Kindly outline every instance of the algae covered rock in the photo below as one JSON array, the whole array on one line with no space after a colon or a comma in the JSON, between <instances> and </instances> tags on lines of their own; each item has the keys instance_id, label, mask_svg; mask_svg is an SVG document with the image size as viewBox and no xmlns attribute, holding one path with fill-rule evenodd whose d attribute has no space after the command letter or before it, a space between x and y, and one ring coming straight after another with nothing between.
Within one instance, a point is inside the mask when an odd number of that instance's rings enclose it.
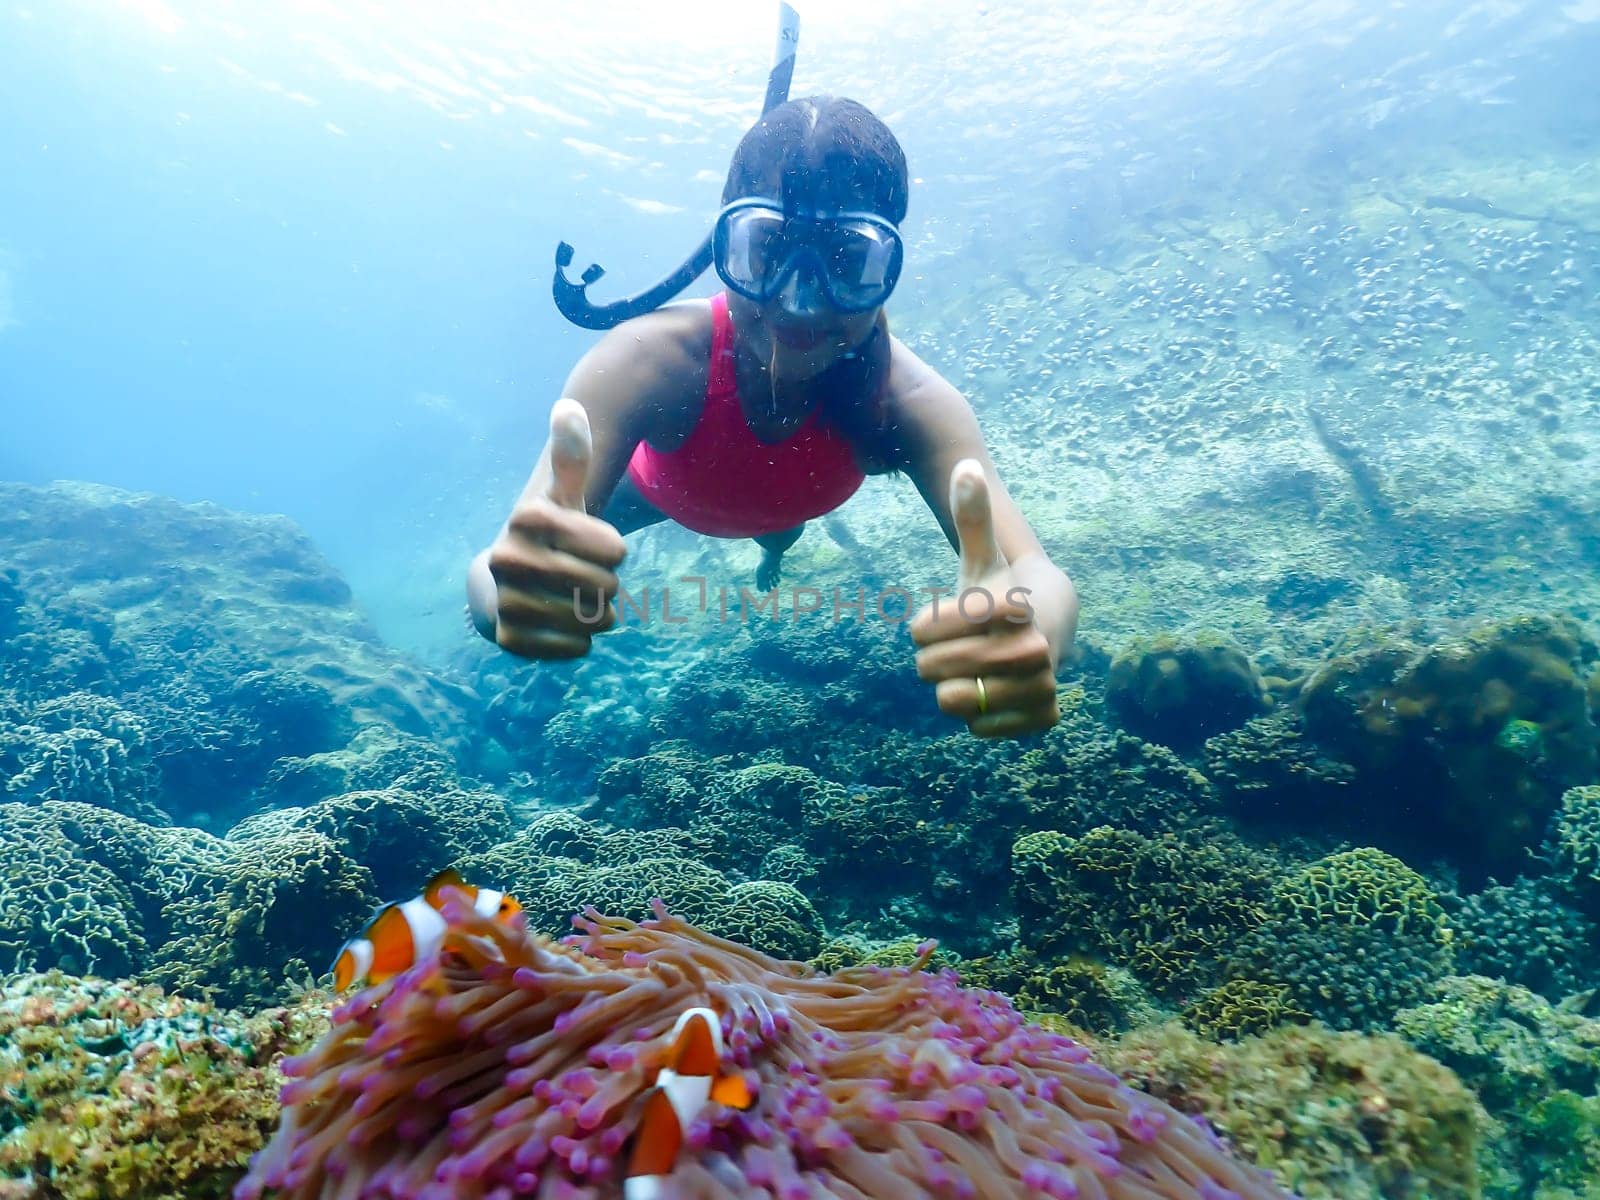
<instances>
[{"instance_id":1,"label":"algae covered rock","mask_svg":"<svg viewBox=\"0 0 1600 1200\"><path fill-rule=\"evenodd\" d=\"M0 1196L70 1200L223 1200L279 1120L280 1058L308 1048L328 1028L328 997L313 993L291 1008L271 1008L249 1016L128 982L78 978L55 972L9 976L0 989Z\"/></svg>"},{"instance_id":2,"label":"algae covered rock","mask_svg":"<svg viewBox=\"0 0 1600 1200\"><path fill-rule=\"evenodd\" d=\"M1557 1197L1561 1186L1582 1188L1600 1176L1600 1022L1550 1002L1526 989L1476 975L1443 979L1427 1002L1398 1012L1394 1021L1397 1032L1424 1052L1449 1067L1478 1094L1487 1109L1504 1126L1496 1159L1531 1195Z\"/></svg>"},{"instance_id":3,"label":"algae covered rock","mask_svg":"<svg viewBox=\"0 0 1600 1200\"><path fill-rule=\"evenodd\" d=\"M1112 661L1105 694L1111 711L1130 731L1156 742L1187 748L1262 713L1266 707L1264 686L1255 666L1242 650L1219 637L1210 636L1181 641L1170 637L1137 642Z\"/></svg>"},{"instance_id":4,"label":"algae covered rock","mask_svg":"<svg viewBox=\"0 0 1600 1200\"><path fill-rule=\"evenodd\" d=\"M1280 1183L1306 1200L1478 1200L1482 1193L1478 1155L1490 1123L1481 1105L1451 1070L1396 1037L1332 1031L1320 1025L1288 1026L1219 1046L1173 1023L1128 1034L1100 1049L1105 1063L1140 1088L1206 1120L1251 1159L1272 1170Z\"/></svg>"},{"instance_id":5,"label":"algae covered rock","mask_svg":"<svg viewBox=\"0 0 1600 1200\"><path fill-rule=\"evenodd\" d=\"M1509 875L1526 868L1566 788L1591 783L1600 767L1600 730L1590 709L1588 677L1600 649L1573 617L1522 617L1485 625L1463 636L1423 648L1405 644L1381 644L1332 660L1307 680L1298 699L1309 737L1360 772L1349 820L1413 842L1446 843L1472 873Z\"/></svg>"}]
</instances>

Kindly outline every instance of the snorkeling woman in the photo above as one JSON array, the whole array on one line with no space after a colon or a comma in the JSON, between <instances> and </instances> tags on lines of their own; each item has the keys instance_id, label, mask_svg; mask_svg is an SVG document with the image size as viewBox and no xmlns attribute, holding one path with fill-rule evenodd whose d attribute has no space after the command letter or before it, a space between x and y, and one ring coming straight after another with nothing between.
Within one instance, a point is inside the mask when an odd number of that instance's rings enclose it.
<instances>
[{"instance_id":1,"label":"snorkeling woman","mask_svg":"<svg viewBox=\"0 0 1600 1200\"><path fill-rule=\"evenodd\" d=\"M1055 673L1074 636L1079 604L1070 578L1052 563L996 475L973 412L958 390L889 333L883 310L901 271L909 180L902 148L879 119L851 99L817 97L778 104L751 128L734 151L713 236L713 263L727 290L711 299L673 304L616 325L579 361L551 415L549 440L514 510L492 545L475 558L468 574L469 607L478 632L510 653L538 660L587 654L594 634L614 625L625 533L668 519L712 537L753 537L764 549L757 582L764 591L777 582L780 559L806 523L843 505L868 475L902 470L913 481L960 557L959 587L935 597L911 622L919 676L935 685L938 706L981 736L1014 736L1050 727L1059 720ZM957 592L971 589L973 602L956 603ZM608 601L597 620L597 591Z\"/></svg>"}]
</instances>

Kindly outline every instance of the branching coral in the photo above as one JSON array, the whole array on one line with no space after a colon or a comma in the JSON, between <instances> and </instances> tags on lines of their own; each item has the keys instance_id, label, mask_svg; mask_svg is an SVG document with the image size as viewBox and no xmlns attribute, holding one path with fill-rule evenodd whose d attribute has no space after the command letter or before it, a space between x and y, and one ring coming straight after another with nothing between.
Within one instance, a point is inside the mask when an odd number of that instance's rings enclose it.
<instances>
[{"instance_id":1,"label":"branching coral","mask_svg":"<svg viewBox=\"0 0 1600 1200\"><path fill-rule=\"evenodd\" d=\"M1282 1194L1169 1106L1138 1094L1092 1062L1081 1044L1027 1024L995 994L963 990L952 976L905 969L862 968L819 977L709 936L663 913L643 926L590 914L577 945L565 949L473 917L457 896L446 908L453 925L443 956L341 1006L329 1036L307 1055L286 1063L283 1125L235 1193L238 1200L374 1197L465 1200L521 1194L593 1200L620 1194L620 1163L677 1013L700 1004L720 1012L731 1063L755 1086L756 1106L744 1114L713 1106L691 1123L669 1189L680 1200L724 1200L764 1193L790 1199L918 1200L931 1195L1102 1200L1265 1200Z\"/></svg>"},{"instance_id":2,"label":"branching coral","mask_svg":"<svg viewBox=\"0 0 1600 1200\"><path fill-rule=\"evenodd\" d=\"M1499 978L1560 1000L1600 981L1600 928L1593 919L1564 903L1555 879L1520 879L1510 886L1495 885L1459 900L1445 894L1456 953L1456 970L1462 973Z\"/></svg>"},{"instance_id":3,"label":"branching coral","mask_svg":"<svg viewBox=\"0 0 1600 1200\"><path fill-rule=\"evenodd\" d=\"M1550 846L1557 877L1587 911L1600 913L1600 785L1571 788L1563 795Z\"/></svg>"}]
</instances>

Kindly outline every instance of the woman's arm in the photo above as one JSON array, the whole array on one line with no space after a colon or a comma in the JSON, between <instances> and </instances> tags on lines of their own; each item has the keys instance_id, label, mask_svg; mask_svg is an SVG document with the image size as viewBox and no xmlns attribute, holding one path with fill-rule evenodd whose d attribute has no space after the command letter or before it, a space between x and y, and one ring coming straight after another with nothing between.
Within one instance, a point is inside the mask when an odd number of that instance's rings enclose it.
<instances>
[{"instance_id":1,"label":"woman's arm","mask_svg":"<svg viewBox=\"0 0 1600 1200\"><path fill-rule=\"evenodd\" d=\"M467 574L468 607L476 630L509 651L532 657L569 657L586 652L590 636L610 622L582 626L572 613L572 587L616 593L616 580L611 571L623 558L621 536L599 517L640 439L669 434L685 421L688 402L702 392L709 349L708 323L693 304L662 309L612 329L580 360L567 379L562 395L581 404L585 421L553 412L551 434L512 512L491 546L474 557Z\"/></svg>"},{"instance_id":2,"label":"woman's arm","mask_svg":"<svg viewBox=\"0 0 1600 1200\"><path fill-rule=\"evenodd\" d=\"M895 346L894 411L903 461L898 464L911 477L958 554L961 548L950 500L951 473L958 462L969 458L981 465L987 485L994 537L1017 585L1027 589L1035 625L1048 641L1052 672L1073 644L1079 611L1077 592L1068 575L1049 559L1026 520L999 479L970 405L955 387L896 340Z\"/></svg>"}]
</instances>

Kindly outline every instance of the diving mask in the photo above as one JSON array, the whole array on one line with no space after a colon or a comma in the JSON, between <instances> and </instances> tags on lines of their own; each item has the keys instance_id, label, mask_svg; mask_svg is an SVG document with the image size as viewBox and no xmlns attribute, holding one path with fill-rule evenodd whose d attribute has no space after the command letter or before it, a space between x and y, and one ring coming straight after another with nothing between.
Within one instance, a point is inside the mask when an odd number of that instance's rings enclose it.
<instances>
[{"instance_id":1,"label":"diving mask","mask_svg":"<svg viewBox=\"0 0 1600 1200\"><path fill-rule=\"evenodd\" d=\"M777 297L805 263L833 308L844 313L866 312L883 304L895 287L903 262L903 243L894 224L871 212L847 212L823 216L798 216L786 213L778 202L762 198L745 198L729 204L720 212L713 232L714 266L727 288L755 303L768 303Z\"/></svg>"}]
</instances>

